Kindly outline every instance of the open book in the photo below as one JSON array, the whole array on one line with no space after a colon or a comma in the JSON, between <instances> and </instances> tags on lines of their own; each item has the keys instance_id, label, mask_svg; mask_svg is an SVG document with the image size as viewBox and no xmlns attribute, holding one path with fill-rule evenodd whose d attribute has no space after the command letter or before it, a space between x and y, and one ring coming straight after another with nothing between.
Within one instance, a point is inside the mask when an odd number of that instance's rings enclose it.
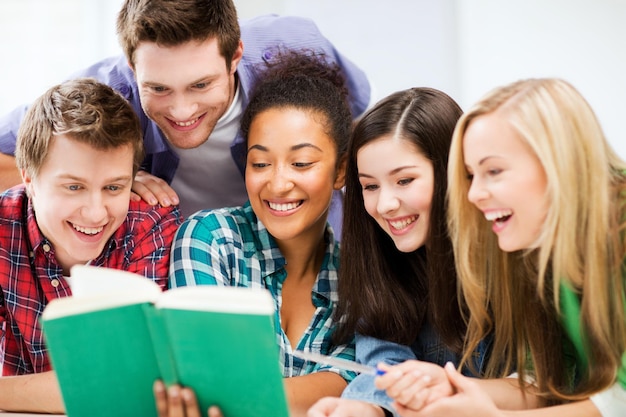
<instances>
[{"instance_id":1,"label":"open book","mask_svg":"<svg viewBox=\"0 0 626 417\"><path fill-rule=\"evenodd\" d=\"M269 291L246 288L209 286L182 287L162 292L156 284L148 279L125 271L87 266L77 266L71 269L70 285L74 296L52 300L43 312L41 321L53 368L57 374L68 417L125 416L140 417L157 415L152 388L155 379L162 379L168 385L176 383L194 388L204 416L209 405L219 405L225 417L287 417L288 413L273 322L274 304Z\"/></svg>"}]
</instances>

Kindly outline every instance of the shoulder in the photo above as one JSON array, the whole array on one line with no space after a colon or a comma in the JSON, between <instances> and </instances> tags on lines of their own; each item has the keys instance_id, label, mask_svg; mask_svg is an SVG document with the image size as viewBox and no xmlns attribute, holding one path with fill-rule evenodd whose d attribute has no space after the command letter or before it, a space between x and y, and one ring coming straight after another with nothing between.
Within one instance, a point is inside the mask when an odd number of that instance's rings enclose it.
<instances>
[{"instance_id":1,"label":"shoulder","mask_svg":"<svg viewBox=\"0 0 626 417\"><path fill-rule=\"evenodd\" d=\"M274 36L287 41L289 33L297 35L312 34L316 36L322 36L317 26L312 19L298 16L282 16L275 14L268 14L240 21L242 36L245 42L247 35L259 34L263 37Z\"/></svg>"},{"instance_id":2,"label":"shoulder","mask_svg":"<svg viewBox=\"0 0 626 417\"><path fill-rule=\"evenodd\" d=\"M176 229L180 224L181 220L179 211L177 206L165 207L158 205L152 206L142 200L140 201L130 201L129 208L125 221L120 228L123 234L132 233L136 234L143 233L165 233Z\"/></svg>"},{"instance_id":3,"label":"shoulder","mask_svg":"<svg viewBox=\"0 0 626 417\"><path fill-rule=\"evenodd\" d=\"M0 219L2 222L18 220L22 218L23 210L28 205L28 200L25 188L23 185L19 185L6 190L0 194Z\"/></svg>"},{"instance_id":4,"label":"shoulder","mask_svg":"<svg viewBox=\"0 0 626 417\"><path fill-rule=\"evenodd\" d=\"M354 115L360 115L368 106L370 101L371 89L368 78L364 71L337 50L333 44L322 34L314 21L309 18L292 16L264 15L241 22L241 36L244 46L244 52L243 57L238 67L238 72L243 90L250 89L258 77L258 73L279 54L281 50L307 50L323 55L331 62L335 62L343 69L350 94L351 110Z\"/></svg>"},{"instance_id":5,"label":"shoulder","mask_svg":"<svg viewBox=\"0 0 626 417\"><path fill-rule=\"evenodd\" d=\"M189 238L202 239L206 241L217 241L221 243L237 241L241 242L245 242L252 239L252 225L244 207L229 207L219 209L201 210L189 216L181 225L177 234L177 238Z\"/></svg>"}]
</instances>

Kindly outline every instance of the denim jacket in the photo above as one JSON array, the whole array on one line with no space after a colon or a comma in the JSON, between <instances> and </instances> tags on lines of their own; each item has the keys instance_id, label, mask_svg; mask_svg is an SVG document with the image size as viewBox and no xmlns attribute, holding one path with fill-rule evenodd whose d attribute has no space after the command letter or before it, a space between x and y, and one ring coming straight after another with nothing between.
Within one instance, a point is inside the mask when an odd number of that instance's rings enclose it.
<instances>
[{"instance_id":1,"label":"denim jacket","mask_svg":"<svg viewBox=\"0 0 626 417\"><path fill-rule=\"evenodd\" d=\"M433 363L443 366L449 361L458 366L460 362L460 356L452 352L446 347L438 334L429 323L425 323L421 330L417 340L408 346L357 334L356 336L355 349L356 362L374 366L381 362L396 364L407 360L416 359ZM378 405L397 416L391 405L393 401L384 390L378 390L374 384L375 375L360 374L347 386L342 395L343 398L359 400ZM486 363L486 357L489 346L488 342L482 342L475 355L475 367L480 371ZM463 374L467 376L475 376L467 369L462 369Z\"/></svg>"}]
</instances>

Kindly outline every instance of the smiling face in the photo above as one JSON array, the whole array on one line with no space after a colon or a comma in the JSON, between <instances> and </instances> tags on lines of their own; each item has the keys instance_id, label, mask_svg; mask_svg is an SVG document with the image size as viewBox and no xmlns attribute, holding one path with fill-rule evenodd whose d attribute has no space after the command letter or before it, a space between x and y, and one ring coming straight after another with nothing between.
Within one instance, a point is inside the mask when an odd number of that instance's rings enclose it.
<instances>
[{"instance_id":1,"label":"smiling face","mask_svg":"<svg viewBox=\"0 0 626 417\"><path fill-rule=\"evenodd\" d=\"M357 155L358 174L366 211L391 238L400 252L412 252L424 245L427 239L430 219L430 213L434 187L434 175L432 162L422 154L416 145L406 140L389 136L385 136L367 144L358 150Z\"/></svg>"},{"instance_id":2,"label":"smiling face","mask_svg":"<svg viewBox=\"0 0 626 417\"><path fill-rule=\"evenodd\" d=\"M466 168L472 179L468 195L468 200L484 213L486 219L493 222L492 229L498 236L499 247L504 251L509 252L536 247L548 209L546 199L547 181L544 169L536 155L509 123L496 112L478 117L471 121L463 137L463 151Z\"/></svg>"},{"instance_id":3,"label":"smiling face","mask_svg":"<svg viewBox=\"0 0 626 417\"><path fill-rule=\"evenodd\" d=\"M127 216L133 173L133 151L130 144L109 150L97 150L91 146L71 139L60 134L52 140L48 155L37 176L33 178L23 171L22 175L33 204L38 225L43 234L50 240L55 250L57 259L67 275L71 266L87 262L101 254L107 241L120 226Z\"/></svg>"},{"instance_id":4,"label":"smiling face","mask_svg":"<svg viewBox=\"0 0 626 417\"><path fill-rule=\"evenodd\" d=\"M324 127L320 122L324 117L320 114L293 108L271 108L263 111L254 117L248 135L248 151L245 178L246 187L252 208L259 219L266 227L271 235L279 241L293 239L312 234L316 240L324 230L333 190L343 187L343 168L340 176L336 168L337 152L335 143L326 133Z\"/></svg>"},{"instance_id":5,"label":"smiling face","mask_svg":"<svg viewBox=\"0 0 626 417\"><path fill-rule=\"evenodd\" d=\"M235 72L244 49L241 42L228 71L224 57L219 52L217 37L202 41L191 41L177 46L165 47L152 42L141 42L135 52L134 59L134 70L143 109L149 118L155 122L174 146L187 149L194 148L205 142L213 130L217 122L228 109L233 99L235 91Z\"/></svg>"}]
</instances>

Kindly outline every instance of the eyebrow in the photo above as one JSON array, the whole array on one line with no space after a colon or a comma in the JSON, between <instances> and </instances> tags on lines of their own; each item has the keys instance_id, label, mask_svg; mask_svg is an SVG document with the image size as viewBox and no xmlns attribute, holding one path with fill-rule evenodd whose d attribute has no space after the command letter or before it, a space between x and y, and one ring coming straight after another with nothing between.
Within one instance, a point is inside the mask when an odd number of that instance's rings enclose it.
<instances>
[{"instance_id":1,"label":"eyebrow","mask_svg":"<svg viewBox=\"0 0 626 417\"><path fill-rule=\"evenodd\" d=\"M69 174L65 175L61 175L57 177L62 180L67 180L79 182L85 182L87 181L83 178L79 177ZM119 182L132 180L132 176L118 176L120 177L109 178L111 179L107 179L103 182L108 183Z\"/></svg>"},{"instance_id":2,"label":"eyebrow","mask_svg":"<svg viewBox=\"0 0 626 417\"><path fill-rule=\"evenodd\" d=\"M310 143L303 143L292 146L289 150L291 151L295 151L306 148L311 148L319 151L322 152L322 149ZM249 147L247 151L248 153L252 150L256 149L262 152L269 152L269 148L265 146L261 145L254 145L250 147Z\"/></svg>"},{"instance_id":3,"label":"eyebrow","mask_svg":"<svg viewBox=\"0 0 626 417\"><path fill-rule=\"evenodd\" d=\"M419 166L415 165L408 165L406 166L402 166L395 168L388 173L388 175L394 175L404 170L412 168L419 168ZM358 176L361 177L373 178L374 177L370 175L365 173L359 173Z\"/></svg>"},{"instance_id":4,"label":"eyebrow","mask_svg":"<svg viewBox=\"0 0 626 417\"><path fill-rule=\"evenodd\" d=\"M191 85L192 85L207 81L211 81L219 76L215 75L208 74L186 84ZM143 82L144 85L152 87L155 86L163 86L168 87L168 85L163 83L151 81L148 80Z\"/></svg>"}]
</instances>

